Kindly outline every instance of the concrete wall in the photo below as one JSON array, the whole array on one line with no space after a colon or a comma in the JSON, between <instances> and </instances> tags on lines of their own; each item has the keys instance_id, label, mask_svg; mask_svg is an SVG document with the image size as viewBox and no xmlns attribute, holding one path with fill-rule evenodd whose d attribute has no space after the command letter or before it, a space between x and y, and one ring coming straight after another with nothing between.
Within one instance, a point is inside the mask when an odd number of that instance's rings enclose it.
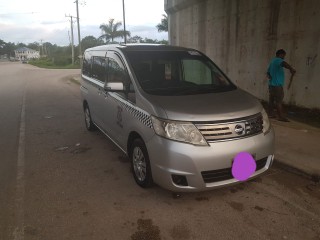
<instances>
[{"instance_id":1,"label":"concrete wall","mask_svg":"<svg viewBox=\"0 0 320 240\"><path fill-rule=\"evenodd\" d=\"M169 17L169 40L171 44L195 48L205 53L219 65L236 84L259 98L267 100L268 96L267 81L265 73L270 59L274 56L277 49L283 48L287 51L286 61L297 70L292 86L289 91L285 90L285 103L312 108L320 108L320 0L165 0L165 9ZM290 74L286 69L286 76L288 81Z\"/></svg>"}]
</instances>

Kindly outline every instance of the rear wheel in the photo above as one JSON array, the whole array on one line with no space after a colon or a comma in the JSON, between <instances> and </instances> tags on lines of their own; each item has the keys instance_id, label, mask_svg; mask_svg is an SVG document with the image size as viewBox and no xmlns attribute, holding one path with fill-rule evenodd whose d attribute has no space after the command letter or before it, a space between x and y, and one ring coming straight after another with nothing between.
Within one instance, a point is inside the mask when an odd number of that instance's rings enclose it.
<instances>
[{"instance_id":1,"label":"rear wheel","mask_svg":"<svg viewBox=\"0 0 320 240\"><path fill-rule=\"evenodd\" d=\"M93 122L91 116L90 110L87 104L84 107L85 123L86 127L88 131L92 131L96 130L96 127Z\"/></svg>"},{"instance_id":2,"label":"rear wheel","mask_svg":"<svg viewBox=\"0 0 320 240\"><path fill-rule=\"evenodd\" d=\"M133 173L134 178L137 184L142 187L144 188L151 187L153 184L152 176L149 158L148 153L146 147L144 143L141 138L140 140L139 138L134 140L132 146L130 150L130 157Z\"/></svg>"}]
</instances>

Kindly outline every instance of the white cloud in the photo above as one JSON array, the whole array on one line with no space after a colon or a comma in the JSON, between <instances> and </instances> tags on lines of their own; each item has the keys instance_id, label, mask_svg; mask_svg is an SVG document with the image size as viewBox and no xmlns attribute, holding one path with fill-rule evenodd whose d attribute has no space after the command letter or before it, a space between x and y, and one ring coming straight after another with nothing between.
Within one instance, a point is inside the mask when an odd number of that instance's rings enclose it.
<instances>
[{"instance_id":1,"label":"white cloud","mask_svg":"<svg viewBox=\"0 0 320 240\"><path fill-rule=\"evenodd\" d=\"M0 4L0 38L7 42L18 42L29 43L42 40L61 45L69 45L68 30L70 33L70 25L69 18L65 17L65 14L69 15L76 16L76 6L73 0L57 0L53 1L43 0L31 0L27 1L15 0L11 0ZM126 18L126 25L127 30L131 31L132 36L138 35L144 38L146 37L160 40L167 39L167 33L158 33L155 26L161 21L163 11L164 0L125 0ZM107 23L110 18L114 18L117 21L123 21L122 14L122 0L85 0L85 6L83 0L79 0L79 9L81 32L81 38L90 35L97 37L101 36L100 24ZM75 22L74 29L75 44L78 44L77 33L77 27Z\"/></svg>"},{"instance_id":2,"label":"white cloud","mask_svg":"<svg viewBox=\"0 0 320 240\"><path fill-rule=\"evenodd\" d=\"M1 39L5 41L5 42L26 43L26 44L36 42L40 42L41 40L45 42L47 41L59 45L68 45L69 41L68 36L68 29L62 29L50 28L50 29L43 27L34 27L32 26L28 27L22 26L24 27L10 25L6 25L0 24L0 31ZM15 36L13 41L11 36Z\"/></svg>"}]
</instances>

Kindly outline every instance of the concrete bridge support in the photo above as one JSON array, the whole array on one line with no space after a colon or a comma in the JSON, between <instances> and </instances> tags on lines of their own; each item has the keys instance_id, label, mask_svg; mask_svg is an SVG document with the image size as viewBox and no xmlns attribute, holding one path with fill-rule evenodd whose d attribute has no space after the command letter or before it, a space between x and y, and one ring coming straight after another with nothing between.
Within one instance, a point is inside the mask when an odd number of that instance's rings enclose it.
<instances>
[{"instance_id":1,"label":"concrete bridge support","mask_svg":"<svg viewBox=\"0 0 320 240\"><path fill-rule=\"evenodd\" d=\"M237 85L261 99L268 100L268 95L266 73L267 65L277 49L284 48L287 52L286 61L294 67L297 71L292 87L285 91L285 102L296 105L311 108L320 108L320 0L165 0L165 9L169 17L169 40L171 44L195 48L204 52L218 64ZM287 78L291 75L286 71Z\"/></svg>"}]
</instances>

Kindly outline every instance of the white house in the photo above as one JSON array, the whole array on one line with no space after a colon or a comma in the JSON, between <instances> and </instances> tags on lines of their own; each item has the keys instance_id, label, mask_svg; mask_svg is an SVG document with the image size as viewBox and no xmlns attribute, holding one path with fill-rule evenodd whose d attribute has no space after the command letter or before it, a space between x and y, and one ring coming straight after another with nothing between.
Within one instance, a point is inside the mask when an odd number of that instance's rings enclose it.
<instances>
[{"instance_id":1,"label":"white house","mask_svg":"<svg viewBox=\"0 0 320 240\"><path fill-rule=\"evenodd\" d=\"M26 47L22 47L20 48L15 50L15 55L16 59L23 61L21 60L27 60L36 58L40 58L40 54L39 51L34 50Z\"/></svg>"}]
</instances>

